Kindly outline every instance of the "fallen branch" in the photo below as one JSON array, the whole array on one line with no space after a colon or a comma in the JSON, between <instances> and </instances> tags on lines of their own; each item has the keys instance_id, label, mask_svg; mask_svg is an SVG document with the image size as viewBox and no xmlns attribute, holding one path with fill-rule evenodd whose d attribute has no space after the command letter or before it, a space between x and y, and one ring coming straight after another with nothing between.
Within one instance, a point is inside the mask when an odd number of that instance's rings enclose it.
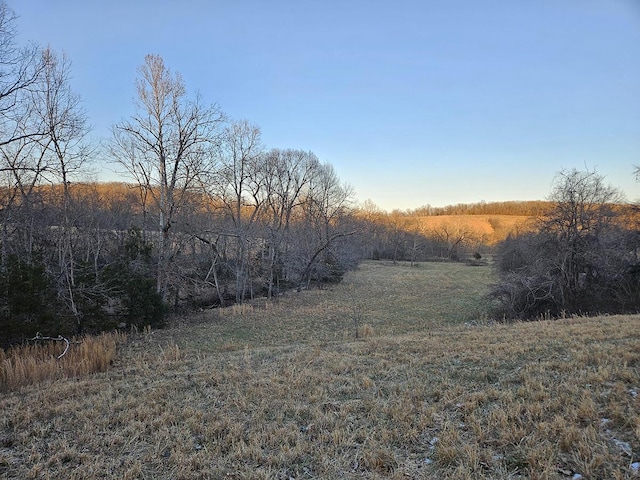
<instances>
[{"instance_id":1,"label":"fallen branch","mask_svg":"<svg viewBox=\"0 0 640 480\"><path fill-rule=\"evenodd\" d=\"M69 348L70 344L69 340L64 337L60 335L57 337L44 337L38 332L35 337L34 337L30 340L34 341L37 340L41 340L64 341L66 345L64 350L60 355L55 358L59 359L62 358L67 352Z\"/></svg>"}]
</instances>

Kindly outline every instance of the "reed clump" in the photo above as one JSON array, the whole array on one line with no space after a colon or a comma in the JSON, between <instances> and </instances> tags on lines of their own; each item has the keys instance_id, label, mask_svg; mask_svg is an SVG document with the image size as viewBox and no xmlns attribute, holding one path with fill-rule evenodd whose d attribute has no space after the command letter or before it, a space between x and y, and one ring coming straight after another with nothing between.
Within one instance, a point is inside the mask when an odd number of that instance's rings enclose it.
<instances>
[{"instance_id":1,"label":"reed clump","mask_svg":"<svg viewBox=\"0 0 640 480\"><path fill-rule=\"evenodd\" d=\"M125 341L126 336L118 331L94 336L88 336L69 340L69 347L65 353L66 342L49 339L35 339L26 344L12 347L6 350L0 349L0 390L5 391L16 390L23 386L64 379L84 376L92 373L106 371L115 359L117 346Z\"/></svg>"}]
</instances>

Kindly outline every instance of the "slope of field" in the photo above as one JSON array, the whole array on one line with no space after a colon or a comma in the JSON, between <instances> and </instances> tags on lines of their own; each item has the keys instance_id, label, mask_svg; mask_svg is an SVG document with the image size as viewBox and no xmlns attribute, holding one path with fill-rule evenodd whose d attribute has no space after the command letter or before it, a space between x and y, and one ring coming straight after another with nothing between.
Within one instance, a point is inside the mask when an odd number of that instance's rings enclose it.
<instances>
[{"instance_id":1,"label":"slope of field","mask_svg":"<svg viewBox=\"0 0 640 480\"><path fill-rule=\"evenodd\" d=\"M515 215L441 215L437 216L424 216L418 217L418 221L421 228L425 233L434 232L448 232L456 235L463 233L467 236L478 240L482 240L491 245L505 239L508 235L522 232L530 230L534 217Z\"/></svg>"},{"instance_id":2,"label":"slope of field","mask_svg":"<svg viewBox=\"0 0 640 480\"><path fill-rule=\"evenodd\" d=\"M45 478L192 479L215 478L275 479L394 478L398 479L557 478L636 478L640 449L640 316L618 316L497 325L482 320L480 299L493 277L488 267L467 267L457 264L394 265L370 262L332 289L290 294L274 304L204 312L166 330L129 336L111 370L93 376L25 387L18 391L0 393L0 478Z\"/></svg>"}]
</instances>

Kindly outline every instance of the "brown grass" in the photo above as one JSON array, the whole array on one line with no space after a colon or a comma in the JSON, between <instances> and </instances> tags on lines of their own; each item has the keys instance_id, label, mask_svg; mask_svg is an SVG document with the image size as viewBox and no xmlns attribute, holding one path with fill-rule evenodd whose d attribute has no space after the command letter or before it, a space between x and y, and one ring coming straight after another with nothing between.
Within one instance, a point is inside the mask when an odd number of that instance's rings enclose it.
<instances>
[{"instance_id":1,"label":"brown grass","mask_svg":"<svg viewBox=\"0 0 640 480\"><path fill-rule=\"evenodd\" d=\"M115 358L117 344L124 342L124 335L117 333L111 333L93 337L84 337L78 340L73 338L68 349L64 354L65 345L62 341L42 340L27 345L14 347L5 351L0 348L0 391L15 390L22 386L83 376L93 373L106 371Z\"/></svg>"},{"instance_id":2,"label":"brown grass","mask_svg":"<svg viewBox=\"0 0 640 480\"><path fill-rule=\"evenodd\" d=\"M304 292L233 315L202 314L197 323L130 337L117 356L114 368L96 375L25 387L0 396L0 478L144 478L177 479L222 478L271 479L396 478L458 479L557 478L637 478L631 465L640 460L640 316L619 316L498 325L482 321L469 322L471 300L456 298L465 295L477 299L479 278L492 279L481 267L465 267L477 287L470 292L452 287L465 271L453 265L415 267L367 264L333 291ZM429 295L411 296L406 291L446 292L432 282L450 279L450 303L464 312L438 319L440 299ZM371 326L371 334L354 341L353 316L359 314L361 331Z\"/></svg>"},{"instance_id":3,"label":"brown grass","mask_svg":"<svg viewBox=\"0 0 640 480\"><path fill-rule=\"evenodd\" d=\"M451 215L429 216L418 217L419 224L422 231L428 234L434 231L440 231L443 229L456 233L463 232L468 236L478 239L482 239L490 245L493 245L504 239L510 234L522 233L531 229L534 217L518 215Z\"/></svg>"}]
</instances>

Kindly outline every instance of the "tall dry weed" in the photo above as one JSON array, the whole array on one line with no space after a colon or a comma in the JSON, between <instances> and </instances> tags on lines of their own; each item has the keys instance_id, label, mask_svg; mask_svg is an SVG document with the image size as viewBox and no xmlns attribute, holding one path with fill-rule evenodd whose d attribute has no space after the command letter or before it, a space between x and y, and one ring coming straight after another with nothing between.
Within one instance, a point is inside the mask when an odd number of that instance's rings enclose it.
<instances>
[{"instance_id":1,"label":"tall dry weed","mask_svg":"<svg viewBox=\"0 0 640 480\"><path fill-rule=\"evenodd\" d=\"M360 334L361 339L362 338L369 338L374 336L374 328L369 324L367 323L362 326Z\"/></svg>"},{"instance_id":2,"label":"tall dry weed","mask_svg":"<svg viewBox=\"0 0 640 480\"><path fill-rule=\"evenodd\" d=\"M235 304L229 307L223 308L218 309L219 315L225 317L244 317L250 315L254 309L252 305L247 303L240 304Z\"/></svg>"},{"instance_id":3,"label":"tall dry weed","mask_svg":"<svg viewBox=\"0 0 640 480\"><path fill-rule=\"evenodd\" d=\"M83 376L96 372L102 372L108 369L115 357L117 345L124 341L126 335L114 332L72 340L68 350L62 357L58 358L64 349L59 342L51 341L38 341L32 344L13 347L7 350L0 350L0 390L14 390L24 386L43 382Z\"/></svg>"}]
</instances>

